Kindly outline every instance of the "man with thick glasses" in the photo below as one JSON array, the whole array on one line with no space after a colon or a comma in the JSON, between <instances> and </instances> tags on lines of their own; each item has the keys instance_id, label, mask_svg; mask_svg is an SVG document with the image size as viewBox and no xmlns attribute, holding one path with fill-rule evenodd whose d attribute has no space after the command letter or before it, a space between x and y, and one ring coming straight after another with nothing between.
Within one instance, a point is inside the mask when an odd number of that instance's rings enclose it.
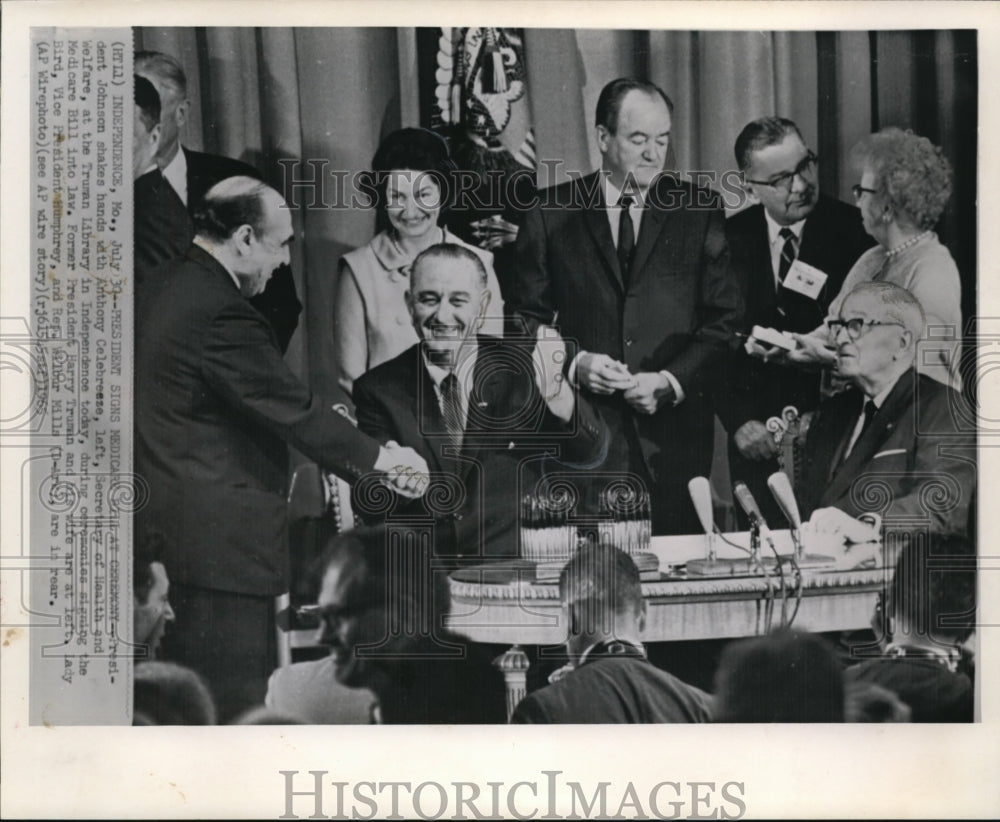
<instances>
[{"instance_id":1,"label":"man with thick glasses","mask_svg":"<svg viewBox=\"0 0 1000 822\"><path fill-rule=\"evenodd\" d=\"M745 331L757 326L806 333L820 324L852 265L874 241L865 233L857 208L818 192L818 158L806 145L796 124L786 118L764 117L748 123L736 140L735 151L746 195L753 205L727 219L726 230L734 269L740 281L746 306ZM765 479L778 468L775 458L778 449L764 425L768 417L778 415L786 405L794 405L802 413L814 409L819 400L819 374L755 359L742 349L733 357L726 401L719 403L720 416L729 433L729 455L731 476L748 484L758 501L770 502Z\"/></svg>"},{"instance_id":2,"label":"man with thick glasses","mask_svg":"<svg viewBox=\"0 0 1000 822\"><path fill-rule=\"evenodd\" d=\"M807 434L802 477L795 491L804 514L818 531L838 533L851 542L871 538L869 526L856 520L861 514L880 513L886 533L899 532L967 535L970 508L976 489L974 416L959 393L913 368L925 322L923 309L910 292L894 284L877 282L860 285L845 298L838 316L826 322L836 349L838 371L853 387L822 402Z\"/></svg>"}]
</instances>

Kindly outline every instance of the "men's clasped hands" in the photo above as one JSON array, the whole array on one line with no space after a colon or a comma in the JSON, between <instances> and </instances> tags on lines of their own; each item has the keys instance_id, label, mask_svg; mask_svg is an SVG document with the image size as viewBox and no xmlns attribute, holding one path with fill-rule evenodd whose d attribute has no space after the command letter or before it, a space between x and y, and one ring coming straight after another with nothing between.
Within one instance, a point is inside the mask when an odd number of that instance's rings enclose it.
<instances>
[{"instance_id":1,"label":"men's clasped hands","mask_svg":"<svg viewBox=\"0 0 1000 822\"><path fill-rule=\"evenodd\" d=\"M396 441L389 441L381 448L379 457L374 468L385 473L383 481L399 494L407 498L414 499L424 495L430 483L429 470L426 462L413 448L401 446Z\"/></svg>"},{"instance_id":2,"label":"men's clasped hands","mask_svg":"<svg viewBox=\"0 0 1000 822\"><path fill-rule=\"evenodd\" d=\"M670 383L663 374L655 372L640 372L633 375L625 364L607 355L585 352L579 356L577 364L577 380L581 386L596 394L609 395L619 390L623 391L623 397L633 409L640 413L652 415L664 404L673 400L674 392Z\"/></svg>"}]
</instances>

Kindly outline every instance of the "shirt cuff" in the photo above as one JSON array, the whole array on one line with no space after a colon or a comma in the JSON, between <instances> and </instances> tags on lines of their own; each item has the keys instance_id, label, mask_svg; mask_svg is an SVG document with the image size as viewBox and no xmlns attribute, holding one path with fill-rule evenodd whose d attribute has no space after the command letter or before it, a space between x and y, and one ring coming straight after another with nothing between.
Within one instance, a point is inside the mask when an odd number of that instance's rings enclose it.
<instances>
[{"instance_id":1,"label":"shirt cuff","mask_svg":"<svg viewBox=\"0 0 1000 822\"><path fill-rule=\"evenodd\" d=\"M675 407L685 400L685 394L680 384L674 376L667 370L662 370L658 373L667 380L674 392L674 399L671 405Z\"/></svg>"},{"instance_id":2,"label":"shirt cuff","mask_svg":"<svg viewBox=\"0 0 1000 822\"><path fill-rule=\"evenodd\" d=\"M567 373L567 378L570 384L575 388L579 388L577 377L577 368L579 359L587 353L587 352L581 350L572 360Z\"/></svg>"}]
</instances>

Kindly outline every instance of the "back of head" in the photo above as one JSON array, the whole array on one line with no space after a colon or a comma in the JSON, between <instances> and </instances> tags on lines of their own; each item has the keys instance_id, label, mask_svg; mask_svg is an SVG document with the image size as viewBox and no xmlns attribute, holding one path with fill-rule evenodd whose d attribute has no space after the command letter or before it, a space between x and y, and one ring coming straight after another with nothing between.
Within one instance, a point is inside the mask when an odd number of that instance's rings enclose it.
<instances>
[{"instance_id":1,"label":"back of head","mask_svg":"<svg viewBox=\"0 0 1000 822\"><path fill-rule=\"evenodd\" d=\"M221 181L208 190L193 217L195 234L217 244L225 243L241 225L249 225L258 238L262 235L267 218L268 196L280 197L274 189L259 180L244 176L234 176Z\"/></svg>"},{"instance_id":2,"label":"back of head","mask_svg":"<svg viewBox=\"0 0 1000 822\"><path fill-rule=\"evenodd\" d=\"M575 609L584 619L577 632L591 633L604 631L611 634L614 630L615 616L629 620L637 619L641 609L642 595L639 572L632 558L621 549L601 544L591 544L580 549L563 569L559 581L560 599L565 607Z\"/></svg>"},{"instance_id":3,"label":"back of head","mask_svg":"<svg viewBox=\"0 0 1000 822\"><path fill-rule=\"evenodd\" d=\"M216 711L211 693L204 681L195 671L171 662L150 661L137 664L134 670L134 711L141 724L170 725L216 725Z\"/></svg>"},{"instance_id":4,"label":"back of head","mask_svg":"<svg viewBox=\"0 0 1000 822\"><path fill-rule=\"evenodd\" d=\"M832 651L821 637L799 631L781 630L766 636L732 643L724 652L716 677L717 721L755 723L844 722L844 688L841 669Z\"/></svg>"},{"instance_id":5,"label":"back of head","mask_svg":"<svg viewBox=\"0 0 1000 822\"><path fill-rule=\"evenodd\" d=\"M668 111L673 112L673 104L671 100L662 89L650 82L631 77L616 78L604 86L599 96L596 107L595 124L604 127L610 134L616 134L619 113L625 96L632 91L639 91L651 97L659 97L666 104Z\"/></svg>"},{"instance_id":6,"label":"back of head","mask_svg":"<svg viewBox=\"0 0 1000 822\"><path fill-rule=\"evenodd\" d=\"M736 139L734 147L735 157L740 170L745 171L752 165L753 153L767 147L781 143L788 134L796 134L802 141L802 136L796 124L787 118L772 116L767 116L752 121L745 126Z\"/></svg>"},{"instance_id":7,"label":"back of head","mask_svg":"<svg viewBox=\"0 0 1000 822\"><path fill-rule=\"evenodd\" d=\"M916 540L904 546L899 555L889 590L884 613L895 621L893 641L899 644L915 643L948 648L961 644L972 634L976 619L976 554L974 544L962 536L934 535L928 548Z\"/></svg>"}]
</instances>

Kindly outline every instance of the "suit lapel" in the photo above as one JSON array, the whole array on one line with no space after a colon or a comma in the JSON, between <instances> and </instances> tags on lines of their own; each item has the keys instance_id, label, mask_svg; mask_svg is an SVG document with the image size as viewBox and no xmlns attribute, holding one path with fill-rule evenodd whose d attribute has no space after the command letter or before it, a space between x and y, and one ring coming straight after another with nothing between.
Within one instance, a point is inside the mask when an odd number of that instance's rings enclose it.
<instances>
[{"instance_id":1,"label":"suit lapel","mask_svg":"<svg viewBox=\"0 0 1000 822\"><path fill-rule=\"evenodd\" d=\"M187 210L193 215L197 205L213 183L202 159L204 155L198 152L191 151L182 146L180 150L184 151L187 169Z\"/></svg>"},{"instance_id":2,"label":"suit lapel","mask_svg":"<svg viewBox=\"0 0 1000 822\"><path fill-rule=\"evenodd\" d=\"M619 289L624 290L624 281L613 239L598 173L584 178L578 182L577 194L579 201L589 204L582 209L585 224L608 273Z\"/></svg>"},{"instance_id":3,"label":"suit lapel","mask_svg":"<svg viewBox=\"0 0 1000 822\"><path fill-rule=\"evenodd\" d=\"M664 210L648 205L644 208L640 226L640 230L632 261L630 282L635 282L653 250L667 218L667 214ZM653 198L647 198L647 202Z\"/></svg>"},{"instance_id":4,"label":"suit lapel","mask_svg":"<svg viewBox=\"0 0 1000 822\"><path fill-rule=\"evenodd\" d=\"M402 398L402 407L413 413L414 433L415 437L423 441L424 447L418 450L429 457L429 468L433 471L449 470L442 463L440 445L443 440L444 422L442 418L433 383L425 367L421 353L421 345L418 343L409 350L412 352L403 365L405 376L400 383L406 386L406 396ZM400 437L401 444L409 442L408 438Z\"/></svg>"},{"instance_id":5,"label":"suit lapel","mask_svg":"<svg viewBox=\"0 0 1000 822\"><path fill-rule=\"evenodd\" d=\"M913 381L912 372L908 372L899 379L874 417L870 426L858 440L847 459L836 469L825 497L830 500L839 498L857 477L861 470L883 446L886 440L891 436L902 413L911 404L913 395ZM844 436L849 439L857 422L857 415L851 419ZM862 413L858 405L857 414Z\"/></svg>"},{"instance_id":6,"label":"suit lapel","mask_svg":"<svg viewBox=\"0 0 1000 822\"><path fill-rule=\"evenodd\" d=\"M752 249L751 281L748 285L752 299L757 300L761 312L755 316L772 318L777 309L777 288L772 264L768 228L764 213L763 206L758 206L758 211L754 220L755 224L751 236Z\"/></svg>"},{"instance_id":7,"label":"suit lapel","mask_svg":"<svg viewBox=\"0 0 1000 822\"><path fill-rule=\"evenodd\" d=\"M466 443L463 447L463 459L459 470L463 478L468 472L472 465L479 462L482 449L482 437L477 437L476 433L496 433L495 429L489 425L489 420L495 420L504 416L498 412L498 405L505 401L505 392L509 386L501 370L490 366L491 345L480 336L477 356L473 374L472 388L469 393L465 432Z\"/></svg>"}]
</instances>

